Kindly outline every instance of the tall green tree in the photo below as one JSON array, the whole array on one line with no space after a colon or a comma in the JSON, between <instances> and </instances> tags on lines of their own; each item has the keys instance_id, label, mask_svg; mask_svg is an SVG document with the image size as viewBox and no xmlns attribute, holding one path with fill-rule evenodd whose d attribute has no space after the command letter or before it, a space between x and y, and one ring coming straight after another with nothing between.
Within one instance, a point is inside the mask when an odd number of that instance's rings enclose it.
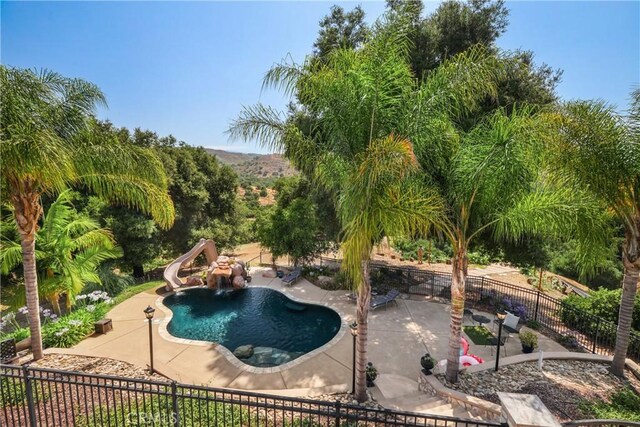
<instances>
[{"instance_id":1,"label":"tall green tree","mask_svg":"<svg viewBox=\"0 0 640 427\"><path fill-rule=\"evenodd\" d=\"M287 120L271 108L260 104L245 109L230 129L232 136L250 140L258 140L267 145L282 149L293 162L334 197L342 230L343 265L357 289L356 319L358 324L356 383L356 398L361 401L366 398L366 379L368 313L371 287L368 274L368 263L372 248L385 236L409 235L426 230L427 224L439 224L442 212L440 199L415 178L417 163L409 136L424 124L418 120L431 115L430 129L435 135L447 129L437 125L449 109L464 109L492 87L490 82L494 73L495 58L479 50L471 52L432 77L428 83L419 85L407 61L410 42L407 37L408 22L401 15L388 15L388 21L380 21L375 30L375 36L359 50L335 49L322 62L310 57L303 65L282 64L269 71L264 82L291 91L314 120L312 133L299 126L310 123L294 118Z\"/></svg>"},{"instance_id":2,"label":"tall green tree","mask_svg":"<svg viewBox=\"0 0 640 427\"><path fill-rule=\"evenodd\" d=\"M622 292L612 370L618 376L623 376L625 360L628 348L633 312L633 306L640 277L640 89L636 89L631 96L631 107L627 118L617 114L613 108L602 102L594 102L582 101L570 103L564 106L559 132L558 155L559 165L571 179L575 179L581 188L586 188L600 199L604 205L624 226L624 242L622 248L622 259L624 267L624 276L622 282Z\"/></svg>"},{"instance_id":3,"label":"tall green tree","mask_svg":"<svg viewBox=\"0 0 640 427\"><path fill-rule=\"evenodd\" d=\"M97 220L77 213L71 204L71 192L67 190L60 194L56 200L51 204L43 218L42 225L36 234L36 258L38 265L39 295L50 303L57 315L61 315L60 302L61 297L65 296L67 309L70 309L86 283L102 284L97 270L104 261L116 259L122 255L121 249L116 247L113 237L108 229L101 228ZM23 258L22 249L16 227L15 216L3 219L2 237L0 241L0 273L6 274L20 266ZM24 287L20 286L22 291L15 294L24 297ZM19 305L25 304L20 297Z\"/></svg>"},{"instance_id":4,"label":"tall green tree","mask_svg":"<svg viewBox=\"0 0 640 427\"><path fill-rule=\"evenodd\" d=\"M364 20L365 13L361 6L356 6L353 10L346 12L341 6L335 5L331 7L331 12L320 21L320 28L318 36L314 44L314 54L320 58L324 58L331 50L343 48L352 49L361 47L370 33L368 26Z\"/></svg>"},{"instance_id":5,"label":"tall green tree","mask_svg":"<svg viewBox=\"0 0 640 427\"><path fill-rule=\"evenodd\" d=\"M3 162L1 185L6 200L12 204L22 248L25 286L33 355L36 360L42 358L42 349L35 244L35 238L42 212L40 199L43 194L59 193L70 187L82 187L112 203L126 205L149 214L163 227L170 228L174 218L173 204L167 193L167 182L162 165L154 154L147 149L136 147L124 147L111 139L95 137L89 126L89 118L97 105L105 105L105 98L97 86L83 80L67 78L50 71L36 71L0 66L1 103L3 107L0 113L0 156Z\"/></svg>"},{"instance_id":6,"label":"tall green tree","mask_svg":"<svg viewBox=\"0 0 640 427\"><path fill-rule=\"evenodd\" d=\"M453 247L452 269L450 338L446 375L448 381L456 383L459 366L460 342L468 262L468 251L471 244L484 234L486 238L501 241L517 240L527 236L540 236L559 239L572 235L579 241L583 264L588 267L596 265L602 257L606 242L603 238L607 225L597 202L585 192L568 188L565 182L554 176L552 168L547 167L545 143L550 138L545 116L533 113L530 109L522 108L509 113L499 110L468 132L457 131L452 124L446 133L432 132L444 123L431 124L433 115L424 116L413 138L416 152L426 181L438 192L445 205L446 219L435 226ZM455 120L456 111L449 111L448 118ZM448 67L447 63L437 70Z\"/></svg>"}]
</instances>

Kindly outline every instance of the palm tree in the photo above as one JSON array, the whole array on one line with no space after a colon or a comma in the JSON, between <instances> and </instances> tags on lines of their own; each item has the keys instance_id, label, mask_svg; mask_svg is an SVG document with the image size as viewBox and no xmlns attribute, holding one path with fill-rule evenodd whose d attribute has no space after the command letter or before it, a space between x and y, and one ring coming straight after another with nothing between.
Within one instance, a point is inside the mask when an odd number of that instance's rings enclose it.
<instances>
[{"instance_id":1,"label":"palm tree","mask_svg":"<svg viewBox=\"0 0 640 427\"><path fill-rule=\"evenodd\" d=\"M441 117L432 125L433 115L425 115L421 121L423 125L413 136L414 145L426 181L437 191L444 203L447 218L435 226L453 247L451 299L451 315L446 377L449 382L456 382L459 368L460 340L464 307L469 245L480 235L498 240L518 239L526 235L540 235L555 238L571 235L579 239L586 267L598 263L599 249L605 246L603 237L606 221L601 214L597 203L582 192L569 189L547 166L545 144L550 134L545 115L537 114L529 108L519 107L509 114L500 109L467 132L458 131L453 123L456 117L455 111ZM441 126L448 131L437 134L430 129Z\"/></svg>"},{"instance_id":2,"label":"palm tree","mask_svg":"<svg viewBox=\"0 0 640 427\"><path fill-rule=\"evenodd\" d=\"M44 216L42 226L36 234L36 259L38 263L39 296L49 301L57 315L61 314L59 301L62 296L66 297L67 310L69 310L86 283L102 283L97 269L103 261L122 257L122 251L114 246L114 240L109 230L101 228L97 221L84 215L79 215L70 204L71 194L68 190L59 195L57 199L53 202ZM21 264L23 256L19 237L15 240L8 239L8 236L17 235L15 217L11 215L3 221L3 231L0 243L0 273L7 274ZM15 305L24 305L24 292L18 292L19 297Z\"/></svg>"},{"instance_id":3,"label":"palm tree","mask_svg":"<svg viewBox=\"0 0 640 427\"><path fill-rule=\"evenodd\" d=\"M80 186L113 203L122 204L149 214L163 227L170 227L174 218L174 209L167 192L167 180L161 163L149 149L122 145L113 140L97 139L91 131L89 118L97 105L105 105L105 97L96 86L81 79L70 79L50 71L36 71L0 66L1 101L2 105L0 128L0 157L3 161L1 187L13 209L22 248L25 286L33 355L36 360L42 357L42 350L35 245L35 238L42 212L40 199L43 194L59 193L69 187Z\"/></svg>"},{"instance_id":4,"label":"palm tree","mask_svg":"<svg viewBox=\"0 0 640 427\"><path fill-rule=\"evenodd\" d=\"M451 108L462 110L478 101L491 90L490 77L494 71L494 59L480 48L461 56L444 71L434 74L429 82L420 87L407 62L408 43L406 32L408 25L399 18L391 17L390 21L377 23L374 37L360 50L337 49L329 54L321 62L311 58L301 65L287 63L276 66L266 74L265 85L278 87L295 96L301 105L301 113L284 120L273 108L259 104L245 109L230 128L231 137L254 140L281 150L301 171L334 196L342 229L343 265L357 290L356 318L358 326L355 397L360 401L366 400L367 320L371 288L368 275L368 264L373 246L385 236L412 235L418 232L424 233L430 224L438 224L443 211L440 199L419 180L415 179L417 165L411 142L408 138L419 124L414 120L423 114L423 106L438 118Z\"/></svg>"},{"instance_id":5,"label":"palm tree","mask_svg":"<svg viewBox=\"0 0 640 427\"><path fill-rule=\"evenodd\" d=\"M602 102L579 101L565 105L561 121L560 136L557 153L560 166L570 178L575 178L580 186L586 188L600 199L606 207L624 226L625 236L622 253L624 272L612 372L622 378L631 329L634 300L640 278L640 89L636 89L632 94L631 108L628 117L622 117L611 107Z\"/></svg>"}]
</instances>

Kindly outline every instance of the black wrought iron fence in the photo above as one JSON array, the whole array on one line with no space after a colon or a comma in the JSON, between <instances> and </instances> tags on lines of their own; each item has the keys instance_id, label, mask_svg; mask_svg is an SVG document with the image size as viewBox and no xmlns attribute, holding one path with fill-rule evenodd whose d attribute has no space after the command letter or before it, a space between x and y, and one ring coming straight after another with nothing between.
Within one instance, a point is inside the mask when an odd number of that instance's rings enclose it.
<instances>
[{"instance_id":1,"label":"black wrought iron fence","mask_svg":"<svg viewBox=\"0 0 640 427\"><path fill-rule=\"evenodd\" d=\"M513 312L525 321L533 320L539 325L553 332L563 344L576 347L597 354L612 355L615 347L617 325L615 323L580 311L540 291L528 289L480 276L468 276L466 283L466 306L484 307L493 311L499 306L504 307ZM447 299L451 297L451 274L405 267L396 267L373 262L370 266L370 275L373 288L380 292L385 292L393 288L405 293ZM640 332L632 331L629 344L628 357L636 361L640 361Z\"/></svg>"},{"instance_id":2,"label":"black wrought iron fence","mask_svg":"<svg viewBox=\"0 0 640 427\"><path fill-rule=\"evenodd\" d=\"M496 427L505 425L499 423L376 409L325 401L285 397L233 390L194 386L170 382L161 382L47 369L0 365L0 426L102 426L174 426L277 427L329 427L352 426L374 427L391 426Z\"/></svg>"}]
</instances>

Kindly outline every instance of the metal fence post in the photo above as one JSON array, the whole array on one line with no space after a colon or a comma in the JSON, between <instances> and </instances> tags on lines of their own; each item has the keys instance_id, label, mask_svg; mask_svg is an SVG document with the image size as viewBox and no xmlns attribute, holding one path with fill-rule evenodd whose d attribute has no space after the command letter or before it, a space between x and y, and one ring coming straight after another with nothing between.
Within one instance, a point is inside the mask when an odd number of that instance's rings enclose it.
<instances>
[{"instance_id":1,"label":"metal fence post","mask_svg":"<svg viewBox=\"0 0 640 427\"><path fill-rule=\"evenodd\" d=\"M538 319L538 313L540 297L540 291L537 291L537 294L535 307L534 320L537 321Z\"/></svg>"},{"instance_id":2,"label":"metal fence post","mask_svg":"<svg viewBox=\"0 0 640 427\"><path fill-rule=\"evenodd\" d=\"M172 381L171 386L172 408L173 411L172 424L176 427L180 425L179 420L179 409L177 395L177 385L176 381Z\"/></svg>"},{"instance_id":3,"label":"metal fence post","mask_svg":"<svg viewBox=\"0 0 640 427\"><path fill-rule=\"evenodd\" d=\"M23 374L25 382L25 390L27 401L27 405L29 417L29 425L32 427L36 427L35 404L32 390L31 381L28 374L28 367L23 365Z\"/></svg>"},{"instance_id":4,"label":"metal fence post","mask_svg":"<svg viewBox=\"0 0 640 427\"><path fill-rule=\"evenodd\" d=\"M338 400L336 400L335 403L335 427L340 427L341 419L341 402Z\"/></svg>"},{"instance_id":5,"label":"metal fence post","mask_svg":"<svg viewBox=\"0 0 640 427\"><path fill-rule=\"evenodd\" d=\"M596 350L598 337L599 333L600 325L600 320L602 320L598 317L597 319L595 336L594 339L592 349L592 353L596 354Z\"/></svg>"}]
</instances>

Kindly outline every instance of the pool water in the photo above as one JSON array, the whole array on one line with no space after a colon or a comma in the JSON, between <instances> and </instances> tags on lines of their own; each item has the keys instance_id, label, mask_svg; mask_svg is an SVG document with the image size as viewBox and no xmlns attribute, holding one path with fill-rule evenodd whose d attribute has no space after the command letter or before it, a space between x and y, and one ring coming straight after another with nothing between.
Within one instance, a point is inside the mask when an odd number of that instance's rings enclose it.
<instances>
[{"instance_id":1,"label":"pool water","mask_svg":"<svg viewBox=\"0 0 640 427\"><path fill-rule=\"evenodd\" d=\"M167 327L168 333L179 338L216 342L233 352L239 346L254 345L253 356L241 360L250 365L263 367L276 366L288 362L329 342L339 331L341 323L340 317L334 310L321 306L295 302L280 292L265 288L250 288L226 292L202 288L178 292L163 299L163 303L173 312L173 316Z\"/></svg>"}]
</instances>

